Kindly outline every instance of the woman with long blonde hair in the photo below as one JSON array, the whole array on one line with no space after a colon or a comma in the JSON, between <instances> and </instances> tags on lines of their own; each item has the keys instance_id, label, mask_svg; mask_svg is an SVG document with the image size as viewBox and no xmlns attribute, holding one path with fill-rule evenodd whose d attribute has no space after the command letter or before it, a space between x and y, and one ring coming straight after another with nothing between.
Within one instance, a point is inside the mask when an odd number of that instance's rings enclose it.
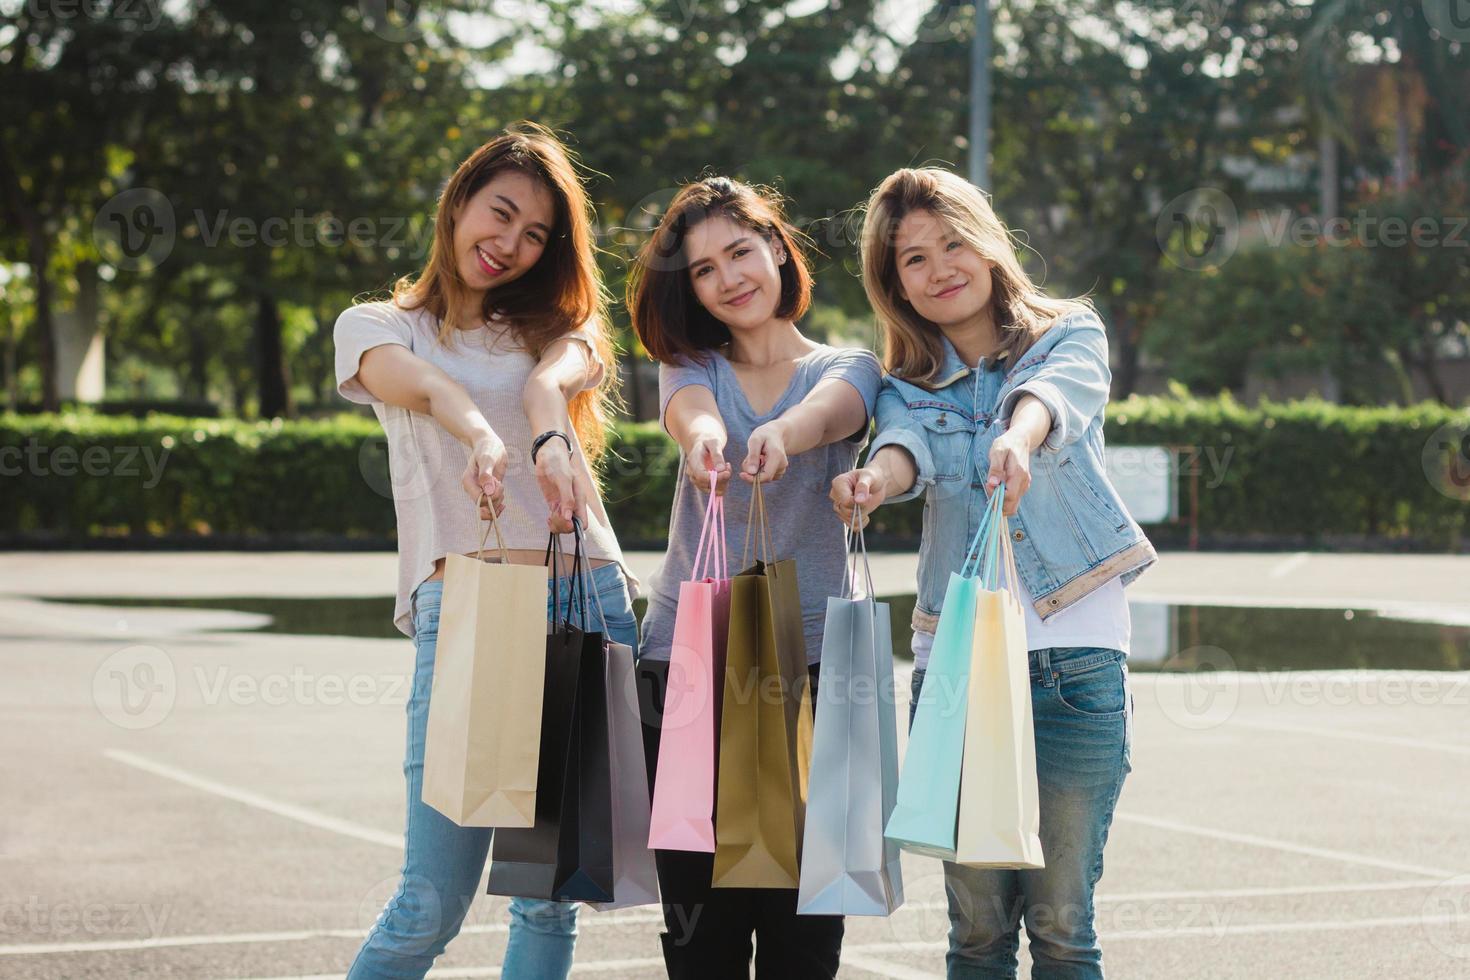
<instances>
[{"instance_id":1,"label":"woman with long blonde hair","mask_svg":"<svg viewBox=\"0 0 1470 980\"><path fill-rule=\"evenodd\" d=\"M622 555L599 495L593 464L603 448L615 369L606 325L605 294L594 259L591 208L574 161L554 133L533 124L519 124L483 144L458 166L441 193L430 255L419 276L401 281L391 300L355 305L341 314L334 329L338 391L347 399L372 406L387 435L398 533L399 571L393 622L416 643L417 654L407 715L405 856L400 884L371 929L348 974L349 979L422 977L462 926L485 866L492 830L457 825L421 800L425 738L446 555L475 555L493 507L512 563L543 565L549 531L567 532L579 518L597 597L590 626L636 648L637 632ZM564 978L572 967L576 905L516 898L502 972L510 978ZM550 582L548 612L567 602L573 582L564 576Z\"/></svg>"},{"instance_id":2,"label":"woman with long blonde hair","mask_svg":"<svg viewBox=\"0 0 1470 980\"><path fill-rule=\"evenodd\" d=\"M951 926L947 958L949 978L1015 977L1021 919L1029 935L1034 978L1102 977L1101 954L1093 924L1093 899L1111 819L1130 761L1132 705L1126 661L1131 625L1123 588L1156 560L1154 549L1129 514L1104 471L1103 420L1110 384L1106 330L1088 301L1050 298L1025 273L1011 235L979 188L940 168L901 169L882 182L868 202L861 244L864 287L882 330L886 374L877 409L877 432L865 466L837 476L830 489L834 507L844 523L885 503L927 494L919 563L919 594L913 618L913 705L938 695L922 687L948 579L963 566L991 494L1004 487L1002 507L1020 575L1014 587L1025 611L1045 868L1034 870L978 869L945 862Z\"/></svg>"}]
</instances>

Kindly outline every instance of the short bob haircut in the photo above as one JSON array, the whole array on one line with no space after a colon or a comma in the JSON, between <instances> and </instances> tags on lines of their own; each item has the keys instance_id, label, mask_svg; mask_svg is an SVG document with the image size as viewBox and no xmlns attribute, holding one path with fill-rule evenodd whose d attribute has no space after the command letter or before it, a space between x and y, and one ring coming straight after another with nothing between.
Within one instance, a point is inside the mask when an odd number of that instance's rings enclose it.
<instances>
[{"instance_id":1,"label":"short bob haircut","mask_svg":"<svg viewBox=\"0 0 1470 980\"><path fill-rule=\"evenodd\" d=\"M730 342L730 330L699 303L688 272L690 259L685 250L688 234L704 220L724 216L759 233L770 244L780 243L790 259L779 267L781 290L775 316L797 321L809 310L812 286L809 261L799 245L806 237L787 222L781 198L771 189L755 187L724 176L711 176L681 187L649 239L643 244L628 276L626 302L636 334L649 354L660 363L676 363L683 360L705 363L709 353Z\"/></svg>"}]
</instances>

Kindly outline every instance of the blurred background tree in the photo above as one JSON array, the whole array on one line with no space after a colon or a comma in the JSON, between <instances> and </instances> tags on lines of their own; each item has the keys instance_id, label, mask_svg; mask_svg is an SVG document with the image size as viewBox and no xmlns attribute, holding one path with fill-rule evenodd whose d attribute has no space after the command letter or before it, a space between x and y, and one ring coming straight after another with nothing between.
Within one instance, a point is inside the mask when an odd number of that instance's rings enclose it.
<instances>
[{"instance_id":1,"label":"blurred background tree","mask_svg":"<svg viewBox=\"0 0 1470 980\"><path fill-rule=\"evenodd\" d=\"M355 296L380 293L424 260L437 192L457 161L508 122L530 117L567 133L590 172L608 286L620 296L628 261L680 183L715 171L778 187L817 250L817 302L804 327L819 338L871 344L876 338L856 274L857 205L895 167L934 162L965 170L973 4L887 0L486 0L461 2L200 0L167 4L0 1L0 317L9 403L46 408L72 398L266 417L334 411L330 325ZM1116 395L1164 390L1171 377L1200 390L1245 392L1302 377L1341 401L1464 400L1470 392L1470 231L1465 230L1470 36L1433 3L1281 0L1089 3L1078 0L1005 0L994 4L992 195L999 214L1019 233L1031 272L1054 293L1093 296L1112 331ZM1167 231L1171 204L1206 187L1222 193L1234 211L1232 247L1204 262L1183 260L1190 242ZM1363 235L1298 237L1303 222L1338 217L1378 229L1389 216L1435 231L1395 246ZM57 361L95 363L90 390ZM653 410L643 382L629 391L636 415ZM639 356L620 307L615 313L624 350Z\"/></svg>"}]
</instances>

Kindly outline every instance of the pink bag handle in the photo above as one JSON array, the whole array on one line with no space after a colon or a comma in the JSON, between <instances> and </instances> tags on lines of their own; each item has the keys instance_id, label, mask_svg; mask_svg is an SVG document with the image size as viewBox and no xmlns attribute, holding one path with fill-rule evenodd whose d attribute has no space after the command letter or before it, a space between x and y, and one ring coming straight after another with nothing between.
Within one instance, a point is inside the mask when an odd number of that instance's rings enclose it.
<instances>
[{"instance_id":1,"label":"pink bag handle","mask_svg":"<svg viewBox=\"0 0 1470 980\"><path fill-rule=\"evenodd\" d=\"M723 498L715 492L717 472L709 470L711 491L702 525L696 553L691 570L691 582L713 577L710 572L718 570L720 579L728 579L728 567L725 546L725 529L723 505ZM718 560L718 569L711 568ZM707 545L710 551L706 554L705 549ZM701 568L702 557L705 563Z\"/></svg>"}]
</instances>

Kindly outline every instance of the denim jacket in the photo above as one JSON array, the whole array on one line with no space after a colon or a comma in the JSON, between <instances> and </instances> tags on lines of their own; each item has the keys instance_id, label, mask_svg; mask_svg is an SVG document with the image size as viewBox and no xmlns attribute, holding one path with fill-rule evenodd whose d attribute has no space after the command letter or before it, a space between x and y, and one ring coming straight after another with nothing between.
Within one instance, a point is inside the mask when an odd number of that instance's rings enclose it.
<instances>
[{"instance_id":1,"label":"denim jacket","mask_svg":"<svg viewBox=\"0 0 1470 980\"><path fill-rule=\"evenodd\" d=\"M877 433L868 456L892 444L909 451L919 475L912 489L889 499L899 501L926 495L913 629L934 632L950 574L959 570L983 514L991 444L1006 428L1022 394L1033 394L1049 409L1053 422L1048 436L1031 458L1032 483L1008 524L1019 573L1032 597L1036 613L1045 621L1119 575L1125 587L1158 557L1105 474L1103 425L1111 378L1105 329L1095 313L1071 313L1044 333L1013 367L1002 358L967 368L947 339L940 381L929 388L886 375L876 406Z\"/></svg>"}]
</instances>

